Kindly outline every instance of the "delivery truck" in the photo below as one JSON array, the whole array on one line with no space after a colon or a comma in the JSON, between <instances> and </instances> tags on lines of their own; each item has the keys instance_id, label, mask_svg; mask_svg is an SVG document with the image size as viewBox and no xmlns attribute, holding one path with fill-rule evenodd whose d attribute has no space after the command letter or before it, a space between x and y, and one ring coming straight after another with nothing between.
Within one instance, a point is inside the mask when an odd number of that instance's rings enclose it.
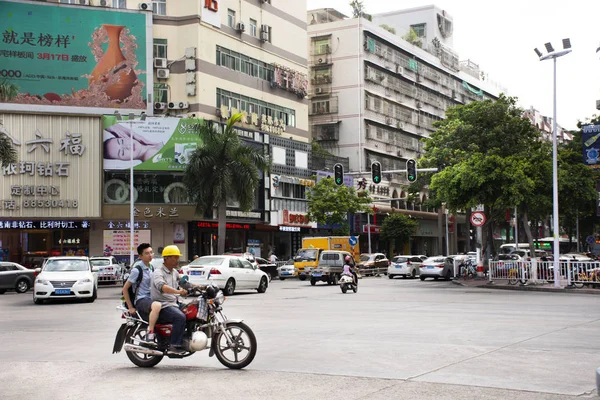
<instances>
[{"instance_id":1,"label":"delivery truck","mask_svg":"<svg viewBox=\"0 0 600 400\"><path fill-rule=\"evenodd\" d=\"M324 250L330 250L347 251L352 255L356 263L359 261L360 257L358 238L347 236L332 236L330 237L305 237L302 241L302 248L298 250L297 254L294 258L294 268L296 273L300 280L305 280L310 277L312 270L317 266L319 258L320 252Z\"/></svg>"}]
</instances>

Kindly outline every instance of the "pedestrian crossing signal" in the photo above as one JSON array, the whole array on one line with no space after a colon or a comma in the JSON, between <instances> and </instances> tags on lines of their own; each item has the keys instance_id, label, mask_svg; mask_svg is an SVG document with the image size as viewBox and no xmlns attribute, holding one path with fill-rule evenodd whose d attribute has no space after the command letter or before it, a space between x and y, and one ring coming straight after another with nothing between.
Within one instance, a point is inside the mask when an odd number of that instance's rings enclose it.
<instances>
[{"instance_id":1,"label":"pedestrian crossing signal","mask_svg":"<svg viewBox=\"0 0 600 400\"><path fill-rule=\"evenodd\" d=\"M338 163L339 164L335 164L334 169L334 176L336 185L342 185L344 180L344 176L343 165Z\"/></svg>"},{"instance_id":2,"label":"pedestrian crossing signal","mask_svg":"<svg viewBox=\"0 0 600 400\"><path fill-rule=\"evenodd\" d=\"M413 159L409 159L406 164L406 168L407 180L412 183L412 182L416 182L417 178L417 172L416 161Z\"/></svg>"},{"instance_id":3,"label":"pedestrian crossing signal","mask_svg":"<svg viewBox=\"0 0 600 400\"><path fill-rule=\"evenodd\" d=\"M373 162L371 166L372 178L373 183L378 184L381 182L381 164L378 162Z\"/></svg>"}]
</instances>

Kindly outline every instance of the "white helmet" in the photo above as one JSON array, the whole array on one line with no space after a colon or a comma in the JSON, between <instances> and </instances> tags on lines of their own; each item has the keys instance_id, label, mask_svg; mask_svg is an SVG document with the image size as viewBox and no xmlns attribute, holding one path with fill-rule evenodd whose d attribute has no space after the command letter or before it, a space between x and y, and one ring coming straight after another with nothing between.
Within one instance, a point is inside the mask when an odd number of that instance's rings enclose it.
<instances>
[{"instance_id":1,"label":"white helmet","mask_svg":"<svg viewBox=\"0 0 600 400\"><path fill-rule=\"evenodd\" d=\"M190 350L193 351L200 351L206 348L208 343L208 339L207 335L203 332L199 331L197 331L192 334L192 336L190 344Z\"/></svg>"}]
</instances>

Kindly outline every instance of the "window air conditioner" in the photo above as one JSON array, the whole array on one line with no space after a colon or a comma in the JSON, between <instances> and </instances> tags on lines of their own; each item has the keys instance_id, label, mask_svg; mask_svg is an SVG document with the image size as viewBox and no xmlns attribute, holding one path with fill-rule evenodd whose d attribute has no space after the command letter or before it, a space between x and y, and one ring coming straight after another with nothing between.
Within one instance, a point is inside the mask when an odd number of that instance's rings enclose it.
<instances>
[{"instance_id":1,"label":"window air conditioner","mask_svg":"<svg viewBox=\"0 0 600 400\"><path fill-rule=\"evenodd\" d=\"M316 95L317 94L321 94L323 93L323 89L319 87L318 86L315 90Z\"/></svg>"},{"instance_id":2,"label":"window air conditioner","mask_svg":"<svg viewBox=\"0 0 600 400\"><path fill-rule=\"evenodd\" d=\"M237 24L236 29L239 32L244 32L245 30L245 24L240 22L240 23Z\"/></svg>"},{"instance_id":3,"label":"window air conditioner","mask_svg":"<svg viewBox=\"0 0 600 400\"><path fill-rule=\"evenodd\" d=\"M148 11L146 10L152 11L152 4L150 3L139 3L138 8L141 10Z\"/></svg>"},{"instance_id":4,"label":"window air conditioner","mask_svg":"<svg viewBox=\"0 0 600 400\"><path fill-rule=\"evenodd\" d=\"M168 108L174 110L178 110L190 108L188 102L171 102L169 103L168 104Z\"/></svg>"},{"instance_id":5,"label":"window air conditioner","mask_svg":"<svg viewBox=\"0 0 600 400\"><path fill-rule=\"evenodd\" d=\"M158 79L168 79L170 74L170 71L167 69L157 69L157 74L156 74Z\"/></svg>"},{"instance_id":6,"label":"window air conditioner","mask_svg":"<svg viewBox=\"0 0 600 400\"><path fill-rule=\"evenodd\" d=\"M154 58L154 67L157 68L167 68L167 59L165 58Z\"/></svg>"},{"instance_id":7,"label":"window air conditioner","mask_svg":"<svg viewBox=\"0 0 600 400\"><path fill-rule=\"evenodd\" d=\"M167 105L166 103L162 102L157 102L155 103L154 104L154 109L157 110L162 110L166 109Z\"/></svg>"}]
</instances>

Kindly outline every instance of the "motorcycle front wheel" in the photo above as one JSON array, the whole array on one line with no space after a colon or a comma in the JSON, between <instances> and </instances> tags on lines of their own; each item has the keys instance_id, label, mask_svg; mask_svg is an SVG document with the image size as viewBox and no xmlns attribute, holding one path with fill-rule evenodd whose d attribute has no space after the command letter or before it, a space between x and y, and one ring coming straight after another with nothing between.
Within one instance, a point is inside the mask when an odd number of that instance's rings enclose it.
<instances>
[{"instance_id":1,"label":"motorcycle front wheel","mask_svg":"<svg viewBox=\"0 0 600 400\"><path fill-rule=\"evenodd\" d=\"M154 367L156 365L163 359L163 356L156 356L140 353L129 352L125 352L132 363L139 367L148 368ZM135 335L132 338L131 336L126 339L126 343L137 345L145 338L146 333L146 329L142 329L137 331Z\"/></svg>"},{"instance_id":2,"label":"motorcycle front wheel","mask_svg":"<svg viewBox=\"0 0 600 400\"><path fill-rule=\"evenodd\" d=\"M226 330L229 336L233 341L228 344L228 339L223 331L217 332L213 338L213 344L216 358L225 366L231 369L241 369L249 365L253 360L256 354L257 348L257 342L254 334L250 328L245 324L241 322L228 322Z\"/></svg>"},{"instance_id":3,"label":"motorcycle front wheel","mask_svg":"<svg viewBox=\"0 0 600 400\"><path fill-rule=\"evenodd\" d=\"M345 284L343 284L342 286L341 284L341 290L343 294L344 292L344 295L347 291L347 288Z\"/></svg>"}]
</instances>

